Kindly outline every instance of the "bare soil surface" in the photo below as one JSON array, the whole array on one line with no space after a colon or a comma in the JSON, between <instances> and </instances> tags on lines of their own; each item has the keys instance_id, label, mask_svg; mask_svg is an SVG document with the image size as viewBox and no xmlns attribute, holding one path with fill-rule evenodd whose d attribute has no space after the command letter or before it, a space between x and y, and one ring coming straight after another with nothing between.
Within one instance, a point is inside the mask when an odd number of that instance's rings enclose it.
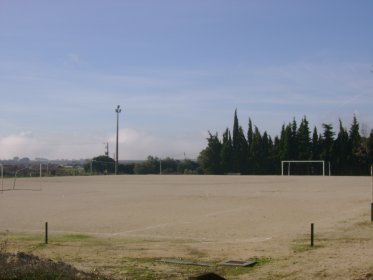
<instances>
[{"instance_id":1,"label":"bare soil surface","mask_svg":"<svg viewBox=\"0 0 373 280\"><path fill-rule=\"evenodd\" d=\"M162 258L182 258L217 263L228 259L241 260L258 259L260 264L252 269L230 269L212 268L228 279L370 279L369 273L373 271L373 227L370 221L371 177L241 176L159 176L117 176L67 177L32 179L18 179L14 191L10 179L4 181L4 191L0 193L0 240L7 241L7 250L32 252L37 255L58 260L65 260L83 269L91 270L97 268L113 278L124 279L130 275L135 279L140 272L149 274L136 279L164 279L168 276L177 279L185 279L196 270L158 262ZM41 245L45 221L49 223L51 243L47 245ZM315 223L315 247L310 247L310 223ZM131 268L138 268L134 273Z\"/></svg>"}]
</instances>

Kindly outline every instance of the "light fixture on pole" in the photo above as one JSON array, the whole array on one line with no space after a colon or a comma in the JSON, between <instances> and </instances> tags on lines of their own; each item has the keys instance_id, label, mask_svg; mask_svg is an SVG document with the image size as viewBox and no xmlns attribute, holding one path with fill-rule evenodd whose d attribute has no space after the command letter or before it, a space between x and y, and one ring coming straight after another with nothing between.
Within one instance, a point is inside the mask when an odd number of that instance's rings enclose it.
<instances>
[{"instance_id":1,"label":"light fixture on pole","mask_svg":"<svg viewBox=\"0 0 373 280\"><path fill-rule=\"evenodd\" d=\"M115 111L117 114L117 123L116 140L116 147L115 164L115 174L117 174L118 168L118 146L119 134L118 136L119 132L119 114L121 111L120 105L117 105L117 109L116 107Z\"/></svg>"}]
</instances>

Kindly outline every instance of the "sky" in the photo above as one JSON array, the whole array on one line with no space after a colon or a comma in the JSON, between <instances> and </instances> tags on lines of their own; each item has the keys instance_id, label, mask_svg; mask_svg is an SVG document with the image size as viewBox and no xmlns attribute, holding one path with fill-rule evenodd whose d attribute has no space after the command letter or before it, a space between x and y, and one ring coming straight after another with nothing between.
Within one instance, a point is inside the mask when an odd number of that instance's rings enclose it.
<instances>
[{"instance_id":1,"label":"sky","mask_svg":"<svg viewBox=\"0 0 373 280\"><path fill-rule=\"evenodd\" d=\"M120 104L122 111L119 115L119 160L144 159L149 156L180 158L196 158L207 143L208 132L222 134L227 127L232 128L234 112L237 108L240 125L247 131L249 117L262 133L266 131L273 137L279 134L282 125L295 119L299 122L306 115L312 129L315 125L320 131L323 123L332 123L337 133L339 118L348 129L355 114L365 134L373 128L373 15L373 0L315 0L177 0L67 0L61 1L39 0L0 0L0 159L19 157L58 159L84 159L104 154L105 143L109 142L109 155L114 157L116 136L116 106Z\"/></svg>"}]
</instances>

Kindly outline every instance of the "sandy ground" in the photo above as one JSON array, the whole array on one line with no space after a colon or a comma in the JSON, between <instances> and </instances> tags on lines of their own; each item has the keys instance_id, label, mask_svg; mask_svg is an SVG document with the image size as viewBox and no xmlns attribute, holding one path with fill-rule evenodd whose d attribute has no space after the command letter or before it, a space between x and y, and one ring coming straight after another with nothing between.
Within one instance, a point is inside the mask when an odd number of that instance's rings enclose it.
<instances>
[{"instance_id":1,"label":"sandy ground","mask_svg":"<svg viewBox=\"0 0 373 280\"><path fill-rule=\"evenodd\" d=\"M147 244L147 249L140 253L149 257L168 257L187 256L187 251L198 251L204 259L223 260L228 258L244 260L254 257L269 257L275 261L249 274L256 279L356 279L373 269L373 228L370 222L371 177L239 176L159 176L122 176L70 177L31 179L18 179L15 191L0 192L0 231L35 233L43 232L44 222L48 221L51 233L83 233L108 238L123 238L148 241L157 240L156 244ZM315 223L316 249L308 250L310 223ZM10 180L4 182L4 189L12 188Z\"/></svg>"}]
</instances>

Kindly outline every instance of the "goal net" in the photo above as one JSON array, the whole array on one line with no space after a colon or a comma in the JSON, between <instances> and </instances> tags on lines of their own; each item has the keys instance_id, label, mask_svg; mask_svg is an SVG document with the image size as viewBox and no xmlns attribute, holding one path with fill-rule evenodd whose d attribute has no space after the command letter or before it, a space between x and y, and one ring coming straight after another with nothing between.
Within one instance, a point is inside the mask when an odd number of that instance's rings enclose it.
<instances>
[{"instance_id":1,"label":"goal net","mask_svg":"<svg viewBox=\"0 0 373 280\"><path fill-rule=\"evenodd\" d=\"M321 160L288 160L286 161L281 161L281 174L282 176L286 175L290 176L291 175L320 175L325 176L325 161Z\"/></svg>"},{"instance_id":2,"label":"goal net","mask_svg":"<svg viewBox=\"0 0 373 280\"><path fill-rule=\"evenodd\" d=\"M15 190L41 190L41 178L43 173L42 165L38 166L33 166L21 167L14 165L6 165L0 164L0 192Z\"/></svg>"}]
</instances>

